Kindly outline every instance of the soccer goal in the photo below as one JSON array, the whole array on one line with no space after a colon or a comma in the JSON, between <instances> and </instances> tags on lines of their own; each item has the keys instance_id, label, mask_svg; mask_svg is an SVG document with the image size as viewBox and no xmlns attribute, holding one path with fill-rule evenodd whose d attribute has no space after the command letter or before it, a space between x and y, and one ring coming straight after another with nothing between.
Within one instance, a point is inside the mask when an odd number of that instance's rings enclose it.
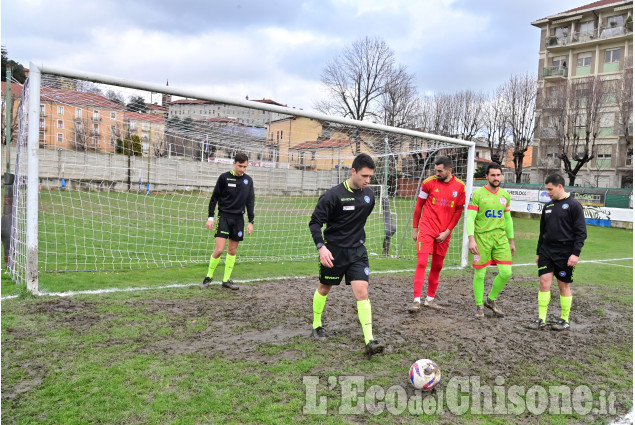
<instances>
[{"instance_id":1,"label":"soccer goal","mask_svg":"<svg viewBox=\"0 0 635 425\"><path fill-rule=\"evenodd\" d=\"M207 263L214 244L213 234L205 229L209 199L218 175L232 168L232 159L239 150L249 155L247 174L253 177L256 194L254 233L241 242L239 261L294 261L318 258L307 225L320 194L349 177L353 158L361 152L370 154L377 162L372 184L378 203L366 226L368 251L372 258L389 257L415 258L415 249L410 237L412 214L421 179L434 173L434 159L441 154L453 158L455 174L471 189L474 156L472 142L315 113L282 105L270 99L233 99L195 91L33 64L21 99L19 136L16 149L14 197L9 268L12 278L37 292L38 272L107 271L183 266ZM466 265L467 239L457 231L445 264Z\"/></svg>"}]
</instances>

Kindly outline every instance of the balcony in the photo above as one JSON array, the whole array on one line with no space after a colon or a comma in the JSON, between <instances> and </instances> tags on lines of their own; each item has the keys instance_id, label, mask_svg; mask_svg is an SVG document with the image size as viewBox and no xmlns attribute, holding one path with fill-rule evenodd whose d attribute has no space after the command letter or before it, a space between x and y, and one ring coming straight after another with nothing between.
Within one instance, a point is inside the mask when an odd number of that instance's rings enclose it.
<instances>
[{"instance_id":1,"label":"balcony","mask_svg":"<svg viewBox=\"0 0 635 425\"><path fill-rule=\"evenodd\" d=\"M541 169L552 170L556 170L560 169L560 159L556 157L547 157L543 158L539 158L537 161L537 168Z\"/></svg>"},{"instance_id":2,"label":"balcony","mask_svg":"<svg viewBox=\"0 0 635 425\"><path fill-rule=\"evenodd\" d=\"M93 115L91 119L93 122L97 122L101 121L101 116L99 115Z\"/></svg>"},{"instance_id":3,"label":"balcony","mask_svg":"<svg viewBox=\"0 0 635 425\"><path fill-rule=\"evenodd\" d=\"M567 69L566 67L560 66L550 66L552 67L547 67L543 68L543 78L566 79L568 74Z\"/></svg>"},{"instance_id":4,"label":"balcony","mask_svg":"<svg viewBox=\"0 0 635 425\"><path fill-rule=\"evenodd\" d=\"M303 160L297 161L296 159L296 161L291 163L291 164L295 169L302 170L312 170L316 168L316 161L314 160Z\"/></svg>"},{"instance_id":5,"label":"balcony","mask_svg":"<svg viewBox=\"0 0 635 425\"><path fill-rule=\"evenodd\" d=\"M586 44L596 43L601 40L606 40L617 41L616 39L632 37L632 26L622 25L620 26L605 26L591 30L576 32L570 34L566 33L558 36L554 35L547 36L545 40L545 46L548 50L553 51L565 50L573 46L577 47Z\"/></svg>"}]
</instances>

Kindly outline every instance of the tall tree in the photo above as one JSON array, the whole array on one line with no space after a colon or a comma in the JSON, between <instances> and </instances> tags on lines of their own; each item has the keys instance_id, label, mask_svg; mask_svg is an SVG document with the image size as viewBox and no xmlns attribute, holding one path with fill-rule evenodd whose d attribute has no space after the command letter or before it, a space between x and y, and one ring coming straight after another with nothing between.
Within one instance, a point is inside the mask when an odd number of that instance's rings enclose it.
<instances>
[{"instance_id":1,"label":"tall tree","mask_svg":"<svg viewBox=\"0 0 635 425\"><path fill-rule=\"evenodd\" d=\"M633 118L633 69L632 68L625 68L621 75L621 78L613 81L614 87L615 87L614 91L618 108L619 120L619 135L624 138L626 148L632 148L632 140L633 136L632 132Z\"/></svg>"},{"instance_id":2,"label":"tall tree","mask_svg":"<svg viewBox=\"0 0 635 425\"><path fill-rule=\"evenodd\" d=\"M499 164L503 163L508 141L509 130L506 105L503 96L503 87L499 86L493 92L484 109L484 133L489 147L491 160Z\"/></svg>"},{"instance_id":3,"label":"tall tree","mask_svg":"<svg viewBox=\"0 0 635 425\"><path fill-rule=\"evenodd\" d=\"M384 40L377 38L366 37L353 43L351 47L347 48L340 54L330 61L322 72L321 80L328 93L328 99L317 103L316 108L321 112L334 114L358 120L363 120L370 115L374 115L377 101L384 92L387 83L390 77L395 75L393 68L395 60L394 53Z\"/></svg>"},{"instance_id":4,"label":"tall tree","mask_svg":"<svg viewBox=\"0 0 635 425\"><path fill-rule=\"evenodd\" d=\"M575 185L577 175L583 166L594 158L597 150L596 142L604 116L611 118L605 106L607 98L607 82L596 75L575 80L550 88L550 93L546 93L545 100L547 107L541 108L548 112L547 124L549 128L546 134L551 135L558 146L558 156L562 162L571 186Z\"/></svg>"},{"instance_id":5,"label":"tall tree","mask_svg":"<svg viewBox=\"0 0 635 425\"><path fill-rule=\"evenodd\" d=\"M382 122L386 125L397 127L414 127L416 118L420 113L420 102L415 84L415 78L414 74L410 74L404 66L400 66L393 70L393 74L386 82L380 101L380 115Z\"/></svg>"},{"instance_id":6,"label":"tall tree","mask_svg":"<svg viewBox=\"0 0 635 425\"><path fill-rule=\"evenodd\" d=\"M108 90L107 90L104 96L111 101L122 106L125 106L125 100L123 95L119 92L110 89Z\"/></svg>"},{"instance_id":7,"label":"tall tree","mask_svg":"<svg viewBox=\"0 0 635 425\"><path fill-rule=\"evenodd\" d=\"M143 113L147 112L147 107L145 103L145 99L141 96L131 96L127 105L126 104L126 109L131 112L139 112Z\"/></svg>"},{"instance_id":8,"label":"tall tree","mask_svg":"<svg viewBox=\"0 0 635 425\"><path fill-rule=\"evenodd\" d=\"M6 72L7 68L11 70L12 78L23 85L26 80L26 74L23 66L19 63L15 61L8 58L8 53L6 48L3 45L1 48L1 81L6 81Z\"/></svg>"},{"instance_id":9,"label":"tall tree","mask_svg":"<svg viewBox=\"0 0 635 425\"><path fill-rule=\"evenodd\" d=\"M521 183L522 179L523 163L525 154L532 142L535 128L536 114L537 81L536 77L527 73L523 75L514 75L503 85L502 94L507 106L507 118L513 145L513 161L515 169L516 183Z\"/></svg>"}]
</instances>

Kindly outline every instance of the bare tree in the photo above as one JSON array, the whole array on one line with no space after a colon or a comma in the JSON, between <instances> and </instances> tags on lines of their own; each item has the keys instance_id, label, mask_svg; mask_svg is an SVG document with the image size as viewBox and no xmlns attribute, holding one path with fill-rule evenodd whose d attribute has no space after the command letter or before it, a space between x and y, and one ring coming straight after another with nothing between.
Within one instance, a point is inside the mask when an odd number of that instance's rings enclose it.
<instances>
[{"instance_id":1,"label":"bare tree","mask_svg":"<svg viewBox=\"0 0 635 425\"><path fill-rule=\"evenodd\" d=\"M21 102L21 98L11 97L11 111L12 115L11 120L11 131L10 138L14 143L17 139L17 135L19 120L19 115L15 112L20 106ZM6 101L3 101L1 115L2 113L1 124L1 134L2 144L5 145L7 144L6 135Z\"/></svg>"},{"instance_id":2,"label":"bare tree","mask_svg":"<svg viewBox=\"0 0 635 425\"><path fill-rule=\"evenodd\" d=\"M523 163L525 154L532 142L535 130L536 114L537 80L535 76L528 74L522 75L514 75L503 85L502 94L504 100L506 104L506 114L513 145L513 161L515 169L516 183L521 183L522 179Z\"/></svg>"},{"instance_id":3,"label":"bare tree","mask_svg":"<svg viewBox=\"0 0 635 425\"><path fill-rule=\"evenodd\" d=\"M86 151L90 149L91 145L91 140L93 136L92 123L89 119L85 118L75 118L73 125L73 138L71 144L73 149L79 151Z\"/></svg>"},{"instance_id":4,"label":"bare tree","mask_svg":"<svg viewBox=\"0 0 635 425\"><path fill-rule=\"evenodd\" d=\"M597 76L593 76L582 79L574 80L552 88L551 96L547 95L546 100L552 104L548 109L550 126L553 130L553 136L558 144L558 156L563 162L565 172L569 178L569 185L574 186L577 175L581 168L595 157L596 151L596 142L601 124L602 116L607 112L605 107L607 92L607 82Z\"/></svg>"},{"instance_id":5,"label":"bare tree","mask_svg":"<svg viewBox=\"0 0 635 425\"><path fill-rule=\"evenodd\" d=\"M413 127L417 117L420 113L420 102L417 93L414 74L409 74L404 66L400 66L393 71L393 75L389 78L384 87L380 102L380 116L383 123L390 126L399 127Z\"/></svg>"},{"instance_id":6,"label":"bare tree","mask_svg":"<svg viewBox=\"0 0 635 425\"><path fill-rule=\"evenodd\" d=\"M394 53L384 40L377 38L366 37L353 43L351 47L346 49L339 55L330 61L322 72L321 80L328 93L328 99L315 104L316 109L322 112L351 118L357 120L363 120L369 116L376 116L378 101L384 92L390 78L400 74L394 72Z\"/></svg>"},{"instance_id":7,"label":"bare tree","mask_svg":"<svg viewBox=\"0 0 635 425\"><path fill-rule=\"evenodd\" d=\"M489 147L491 160L499 164L503 163L506 151L509 132L506 104L503 97L503 87L499 85L493 92L491 97L485 106L483 115L484 123L484 133Z\"/></svg>"},{"instance_id":8,"label":"bare tree","mask_svg":"<svg viewBox=\"0 0 635 425\"><path fill-rule=\"evenodd\" d=\"M455 93L454 100L455 110L458 115L458 127L456 133L459 137L465 140L471 140L483 129L483 117L485 101L485 97L483 93L475 92L471 90L466 90Z\"/></svg>"},{"instance_id":9,"label":"bare tree","mask_svg":"<svg viewBox=\"0 0 635 425\"><path fill-rule=\"evenodd\" d=\"M619 120L619 132L620 136L624 137L626 148L632 147L632 140L633 136L632 132L633 116L633 69L632 68L625 68L621 75L621 78L613 82L616 86L615 88L616 102L618 106Z\"/></svg>"}]
</instances>

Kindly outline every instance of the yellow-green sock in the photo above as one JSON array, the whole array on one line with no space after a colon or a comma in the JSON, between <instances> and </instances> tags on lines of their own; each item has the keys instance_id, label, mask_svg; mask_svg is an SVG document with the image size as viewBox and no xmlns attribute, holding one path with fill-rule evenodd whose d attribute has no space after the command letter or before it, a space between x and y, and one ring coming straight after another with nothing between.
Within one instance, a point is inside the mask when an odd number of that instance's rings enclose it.
<instances>
[{"instance_id":1,"label":"yellow-green sock","mask_svg":"<svg viewBox=\"0 0 635 425\"><path fill-rule=\"evenodd\" d=\"M567 322L569 322L569 316L572 303L572 296L567 297L561 296L560 297L562 314L561 312L561 318L565 320Z\"/></svg>"},{"instance_id":2,"label":"yellow-green sock","mask_svg":"<svg viewBox=\"0 0 635 425\"><path fill-rule=\"evenodd\" d=\"M207 277L212 278L215 270L218 265L220 261L220 256L217 258L213 258L215 257L211 256L209 265Z\"/></svg>"},{"instance_id":3,"label":"yellow-green sock","mask_svg":"<svg viewBox=\"0 0 635 425\"><path fill-rule=\"evenodd\" d=\"M223 281L226 282L230 280L231 274L233 270L236 258L236 256L227 254L225 262L224 276Z\"/></svg>"},{"instance_id":4,"label":"yellow-green sock","mask_svg":"<svg viewBox=\"0 0 635 425\"><path fill-rule=\"evenodd\" d=\"M545 292L539 291L538 296L538 302L539 318L546 322L547 313L548 309L548 306L550 302L551 294L549 291Z\"/></svg>"},{"instance_id":5,"label":"yellow-green sock","mask_svg":"<svg viewBox=\"0 0 635 425\"><path fill-rule=\"evenodd\" d=\"M368 344L370 340L373 340L372 327L372 316L370 300L366 299L367 300L357 301L357 305L358 315L362 328L364 336L365 344Z\"/></svg>"},{"instance_id":6,"label":"yellow-green sock","mask_svg":"<svg viewBox=\"0 0 635 425\"><path fill-rule=\"evenodd\" d=\"M322 326L321 318L323 310L325 306L327 295L322 295L316 290L313 299L313 309L314 313L313 330L321 326Z\"/></svg>"}]
</instances>

